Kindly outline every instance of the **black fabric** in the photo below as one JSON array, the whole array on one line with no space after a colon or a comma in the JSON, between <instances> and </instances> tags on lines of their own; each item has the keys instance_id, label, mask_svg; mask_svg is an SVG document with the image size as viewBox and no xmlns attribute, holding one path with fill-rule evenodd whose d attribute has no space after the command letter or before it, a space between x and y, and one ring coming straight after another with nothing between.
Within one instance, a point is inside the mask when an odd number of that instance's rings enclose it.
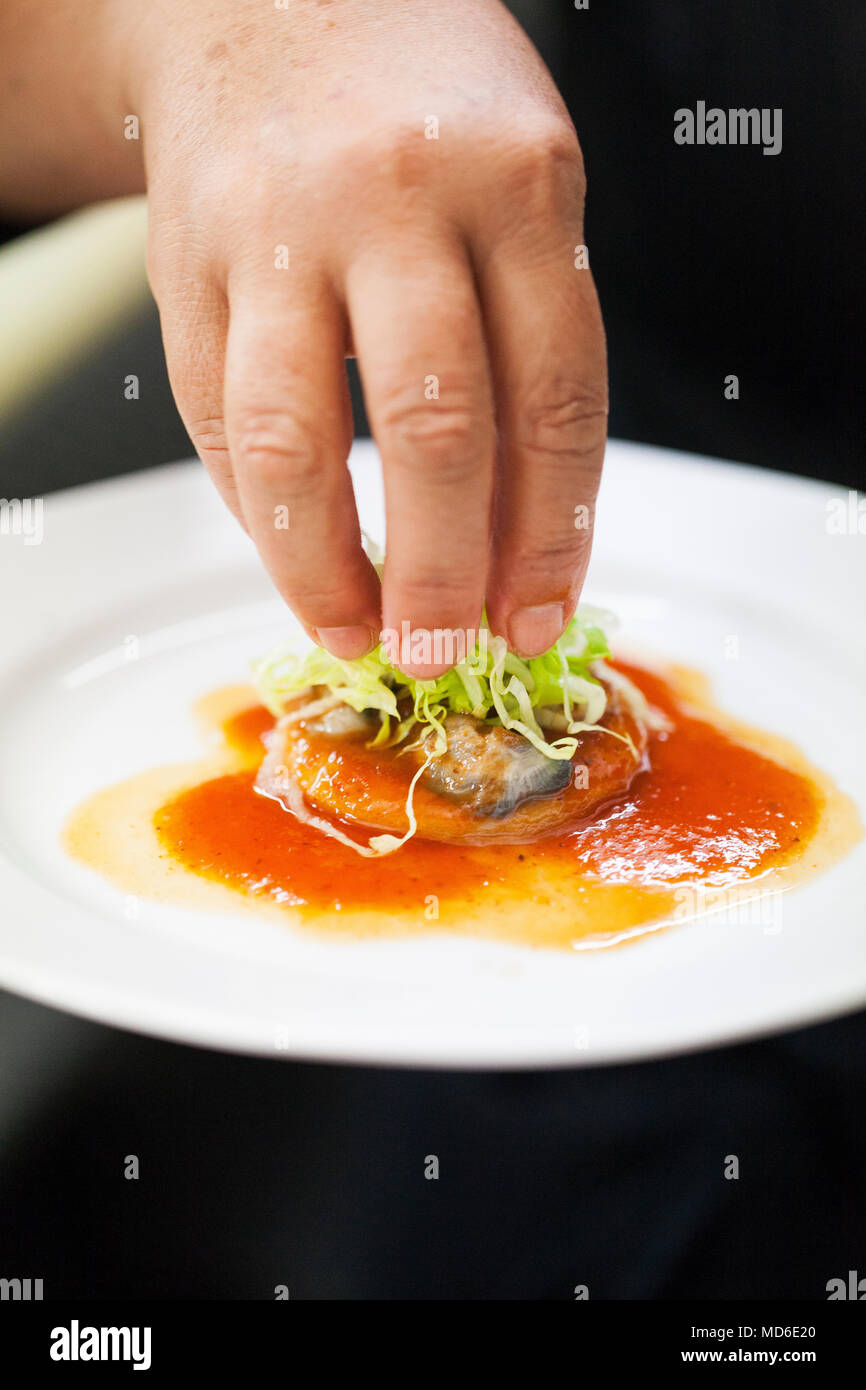
<instances>
[{"instance_id":1,"label":"black fabric","mask_svg":"<svg viewBox=\"0 0 866 1390\"><path fill-rule=\"evenodd\" d=\"M0 1021L5 1068L27 1082L0 1153L0 1253L4 1269L44 1278L46 1297L273 1298L276 1285L286 1284L293 1299L572 1299L577 1284L597 1298L824 1298L827 1281L862 1266L866 1150L863 1016L760 1042L683 1058L604 1069L500 1075L430 1073L299 1064L218 1055L120 1033L7 997ZM139 1158L139 1180L123 1178L125 1159ZM423 1177L428 1155L439 1158L439 1179ZM48 1061L32 1065L35 1035ZM739 1178L724 1177L731 1156L739 1161Z\"/></svg>"},{"instance_id":2,"label":"black fabric","mask_svg":"<svg viewBox=\"0 0 866 1390\"><path fill-rule=\"evenodd\" d=\"M550 42L549 58L582 139L588 174L587 242L609 333L613 433L859 486L864 482L863 326L866 304L862 249L866 187L862 136L866 9L854 0L815 5L809 0L665 0L661 5L622 0L576 13L567 2L556 7L558 42ZM767 157L755 146L684 147L673 142L674 112L702 100L710 107L783 108L781 154ZM729 372L740 376L740 400L725 400L722 383Z\"/></svg>"},{"instance_id":3,"label":"black fabric","mask_svg":"<svg viewBox=\"0 0 866 1390\"><path fill-rule=\"evenodd\" d=\"M2 1000L0 1272L44 1277L47 1295L269 1298L281 1282L298 1298L570 1298L579 1283L595 1298L824 1297L827 1280L862 1266L866 1221L864 1206L866 1015L693 1057L605 1069L494 1076L342 1068L234 1058L126 1035L6 996ZM862 485L863 170L861 148L864 8L846 0L817 5L813 0L591 4L586 12L561 3L515 5L566 96L584 146L590 182L587 241L605 312L611 360L613 434ZM154 312L111 339L11 424L0 440L0 494L27 495L181 456L190 449L169 395ZM783 107L783 151L774 159L753 148L681 148L673 143L673 112L700 99L719 106ZM129 371L141 378L141 399L125 403L121 384ZM124 1155L140 1156L141 1180L123 1180ZM740 401L725 401L722 380L739 375ZM423 1180L424 1157L440 1157L440 1180ZM727 1155L740 1159L740 1179L723 1178Z\"/></svg>"}]
</instances>

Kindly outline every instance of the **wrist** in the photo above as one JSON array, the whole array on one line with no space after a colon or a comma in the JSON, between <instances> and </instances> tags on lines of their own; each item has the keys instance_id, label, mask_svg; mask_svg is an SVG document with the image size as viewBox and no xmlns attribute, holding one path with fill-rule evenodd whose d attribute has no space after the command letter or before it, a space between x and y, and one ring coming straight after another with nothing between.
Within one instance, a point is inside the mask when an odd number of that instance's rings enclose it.
<instances>
[{"instance_id":1,"label":"wrist","mask_svg":"<svg viewBox=\"0 0 866 1390\"><path fill-rule=\"evenodd\" d=\"M46 6L38 0L4 0L0 33L0 205L9 215L26 219L53 215L84 203L144 190L142 143L125 117L135 113L129 106L127 79L129 67L126 13L131 7L121 0L91 0L83 18L80 6L68 0Z\"/></svg>"}]
</instances>

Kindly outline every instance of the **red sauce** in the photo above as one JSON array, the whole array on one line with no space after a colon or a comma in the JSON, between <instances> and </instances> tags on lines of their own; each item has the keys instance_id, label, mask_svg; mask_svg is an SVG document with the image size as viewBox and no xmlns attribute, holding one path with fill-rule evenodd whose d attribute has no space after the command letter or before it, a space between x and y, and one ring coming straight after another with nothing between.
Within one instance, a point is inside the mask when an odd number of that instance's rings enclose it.
<instances>
[{"instance_id":1,"label":"red sauce","mask_svg":"<svg viewBox=\"0 0 866 1390\"><path fill-rule=\"evenodd\" d=\"M264 705L257 704L249 707L232 716L223 723L222 730L227 743L247 761L254 765L260 761L263 753L262 736L274 726L274 718Z\"/></svg>"},{"instance_id":2,"label":"red sauce","mask_svg":"<svg viewBox=\"0 0 866 1390\"><path fill-rule=\"evenodd\" d=\"M163 848L189 870L247 893L317 908L413 908L430 893L444 900L472 898L479 890L516 882L529 864L609 883L671 886L684 882L716 886L744 881L791 857L813 834L821 817L822 793L807 777L770 759L688 707L665 678L636 667L618 663L674 727L651 738L649 769L635 777L626 796L590 823L567 835L524 845L461 846L411 840L388 859L366 859L297 820L275 802L255 794L253 786L261 736L273 721L261 706L251 707L224 724L226 740L251 765L242 771L218 777L181 792L155 812L154 825Z\"/></svg>"}]
</instances>

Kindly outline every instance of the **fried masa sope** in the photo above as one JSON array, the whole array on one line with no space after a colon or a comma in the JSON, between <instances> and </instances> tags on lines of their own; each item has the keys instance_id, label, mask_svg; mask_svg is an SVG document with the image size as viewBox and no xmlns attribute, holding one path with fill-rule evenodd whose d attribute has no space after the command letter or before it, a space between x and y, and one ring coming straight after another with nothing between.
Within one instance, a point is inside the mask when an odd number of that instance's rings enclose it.
<instances>
[{"instance_id":1,"label":"fried masa sope","mask_svg":"<svg viewBox=\"0 0 866 1390\"><path fill-rule=\"evenodd\" d=\"M447 751L426 766L414 789L413 806L418 835L423 839L471 843L528 841L570 829L627 791L635 775L645 764L649 726L618 690L611 693L604 718L596 731L583 735L573 760L547 760L520 735L496 726L486 726L466 715L448 715L444 722L448 738ZM268 750L257 779L257 789L290 807L289 786L299 790L312 810L347 824L402 834L407 826L406 802L412 775L425 763L421 748L403 756L398 750L369 748L363 716L341 723L339 732L332 732L325 717L291 720L291 712L268 737ZM629 739L605 736L613 732Z\"/></svg>"},{"instance_id":2,"label":"fried masa sope","mask_svg":"<svg viewBox=\"0 0 866 1390\"><path fill-rule=\"evenodd\" d=\"M638 688L605 662L608 642L593 616L579 613L557 645L541 657L523 661L508 652L503 640L485 633L469 660L436 681L414 681L392 666L381 650L357 662L339 662L317 648L303 660L282 652L265 659L256 670L260 690L277 718L256 783L257 791L363 854L390 854L411 836L455 843L522 842L569 830L624 793L646 761L653 716ZM357 831L384 831L361 843Z\"/></svg>"}]
</instances>

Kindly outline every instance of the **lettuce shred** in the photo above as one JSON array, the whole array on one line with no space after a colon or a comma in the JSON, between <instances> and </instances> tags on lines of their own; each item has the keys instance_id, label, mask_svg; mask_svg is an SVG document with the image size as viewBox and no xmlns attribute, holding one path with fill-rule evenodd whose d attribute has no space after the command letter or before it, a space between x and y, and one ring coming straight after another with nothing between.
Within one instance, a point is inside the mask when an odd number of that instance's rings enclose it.
<instances>
[{"instance_id":1,"label":"lettuce shred","mask_svg":"<svg viewBox=\"0 0 866 1390\"><path fill-rule=\"evenodd\" d=\"M579 733L596 729L606 709L606 689L592 672L592 664L610 655L607 639L601 625L611 616L583 604L557 643L541 656L523 660L508 650L505 641L482 626L471 652L448 672L432 680L416 680L391 664L383 644L359 660L340 660L317 646L303 653L293 644L279 646L253 665L253 675L262 701L277 718L285 714L286 702L308 691L318 705L342 702L359 712L378 712L379 724L372 746L420 749L435 757L448 746L443 721L449 713L468 714L519 733L550 759L570 760L577 750ZM545 729L560 736L546 738Z\"/></svg>"}]
</instances>

